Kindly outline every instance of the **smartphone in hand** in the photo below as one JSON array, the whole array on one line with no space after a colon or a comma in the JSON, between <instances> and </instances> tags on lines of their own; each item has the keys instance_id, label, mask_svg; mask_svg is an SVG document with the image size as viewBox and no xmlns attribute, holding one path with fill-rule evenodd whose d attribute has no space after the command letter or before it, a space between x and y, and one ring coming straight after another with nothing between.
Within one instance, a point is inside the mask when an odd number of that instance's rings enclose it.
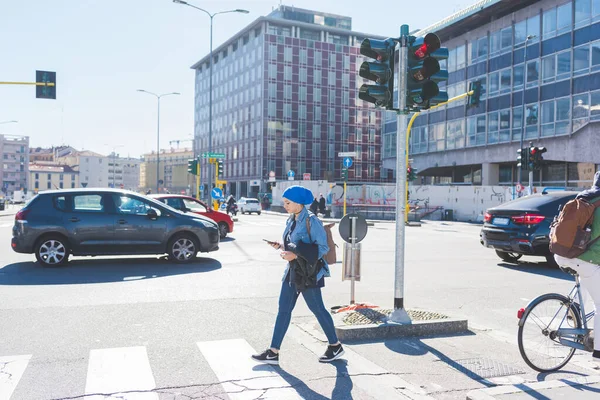
<instances>
[{"instance_id":1,"label":"smartphone in hand","mask_svg":"<svg viewBox=\"0 0 600 400\"><path fill-rule=\"evenodd\" d=\"M278 242L270 241L265 239L261 239L266 242L270 245L278 244L276 243Z\"/></svg>"}]
</instances>

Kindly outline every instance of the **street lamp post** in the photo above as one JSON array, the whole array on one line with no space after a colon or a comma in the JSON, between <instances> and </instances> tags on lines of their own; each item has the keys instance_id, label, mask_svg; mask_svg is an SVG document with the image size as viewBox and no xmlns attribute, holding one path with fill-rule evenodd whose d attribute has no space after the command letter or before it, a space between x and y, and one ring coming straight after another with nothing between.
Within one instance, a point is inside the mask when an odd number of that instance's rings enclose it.
<instances>
[{"instance_id":1,"label":"street lamp post","mask_svg":"<svg viewBox=\"0 0 600 400\"><path fill-rule=\"evenodd\" d=\"M536 35L528 35L526 38L524 48L524 67L523 80L522 103L523 110L522 114L523 118L522 123L522 130L520 140L520 149L523 149L524 136L526 123L525 93L526 86L527 80L527 46L529 41L537 37ZM521 181L522 167L518 167L518 182L520 185ZM529 186L531 191L531 187L533 178L533 171L530 171L529 180Z\"/></svg>"},{"instance_id":2,"label":"street lamp post","mask_svg":"<svg viewBox=\"0 0 600 400\"><path fill-rule=\"evenodd\" d=\"M7 121L0 121L0 124L17 123L19 122L16 120L9 120Z\"/></svg>"},{"instance_id":3,"label":"street lamp post","mask_svg":"<svg viewBox=\"0 0 600 400\"><path fill-rule=\"evenodd\" d=\"M175 92L167 93L159 95L152 92L147 91L143 89L138 89L137 91L155 96L157 99L157 165L156 169L157 173L156 182L156 193L159 194L159 179L160 173L159 175L160 167L159 168L160 161L160 101L161 97L172 95L180 95L180 92Z\"/></svg>"},{"instance_id":4,"label":"street lamp post","mask_svg":"<svg viewBox=\"0 0 600 400\"><path fill-rule=\"evenodd\" d=\"M209 16L210 20L210 51L209 55L210 59L209 76L209 122L208 153L212 152L212 88L213 58L213 19L217 14L234 13L239 13L248 14L249 10L237 9L217 12L212 14L206 10L188 3L182 0L173 0L174 3L188 6L203 12ZM211 192L212 188L212 171L207 167L208 175L208 191Z\"/></svg>"}]
</instances>

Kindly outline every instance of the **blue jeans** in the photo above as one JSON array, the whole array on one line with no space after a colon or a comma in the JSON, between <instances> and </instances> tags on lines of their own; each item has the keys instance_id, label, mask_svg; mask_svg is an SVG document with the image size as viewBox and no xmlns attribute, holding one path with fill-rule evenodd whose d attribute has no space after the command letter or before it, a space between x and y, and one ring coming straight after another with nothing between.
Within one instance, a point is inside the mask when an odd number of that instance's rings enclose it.
<instances>
[{"instance_id":1,"label":"blue jeans","mask_svg":"<svg viewBox=\"0 0 600 400\"><path fill-rule=\"evenodd\" d=\"M271 344L270 348L279 349L291 321L291 313L294 308L299 295L294 284L291 284L287 279L282 282L282 286L279 299L279 307L275 325ZM336 334L332 317L325 307L323 301L320 287L306 288L302 293L308 307L315 316L328 339L329 344L334 344L339 341Z\"/></svg>"}]
</instances>

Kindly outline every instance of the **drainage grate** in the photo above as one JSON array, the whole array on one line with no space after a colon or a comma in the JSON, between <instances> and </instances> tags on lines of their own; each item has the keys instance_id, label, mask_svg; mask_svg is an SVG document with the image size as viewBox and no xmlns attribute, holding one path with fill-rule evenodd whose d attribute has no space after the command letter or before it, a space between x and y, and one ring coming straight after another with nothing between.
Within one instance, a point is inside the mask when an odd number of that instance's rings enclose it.
<instances>
[{"instance_id":1,"label":"drainage grate","mask_svg":"<svg viewBox=\"0 0 600 400\"><path fill-rule=\"evenodd\" d=\"M500 362L495 360L484 358L472 358L460 360L450 361L448 365L452 368L455 369L473 379L485 379L515 375L525 373L525 371L520 369Z\"/></svg>"},{"instance_id":2,"label":"drainage grate","mask_svg":"<svg viewBox=\"0 0 600 400\"><path fill-rule=\"evenodd\" d=\"M370 309L360 309L350 312L343 318L343 322L347 325L381 324L386 322L388 317L392 312L394 310L388 309ZM441 314L432 312L417 310L406 310L412 321L423 321L444 319L448 319L448 316Z\"/></svg>"}]
</instances>

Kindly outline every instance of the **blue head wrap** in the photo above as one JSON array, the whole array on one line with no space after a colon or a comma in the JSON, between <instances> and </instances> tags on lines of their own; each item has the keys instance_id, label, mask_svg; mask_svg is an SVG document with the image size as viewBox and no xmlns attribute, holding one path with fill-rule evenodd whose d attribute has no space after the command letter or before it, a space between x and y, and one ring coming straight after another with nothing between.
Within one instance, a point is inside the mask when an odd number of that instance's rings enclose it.
<instances>
[{"instance_id":1,"label":"blue head wrap","mask_svg":"<svg viewBox=\"0 0 600 400\"><path fill-rule=\"evenodd\" d=\"M296 186L291 186L286 189L283 193L283 198L286 198L292 202L304 205L311 204L314 198L312 192L308 189L298 185L294 185Z\"/></svg>"}]
</instances>

